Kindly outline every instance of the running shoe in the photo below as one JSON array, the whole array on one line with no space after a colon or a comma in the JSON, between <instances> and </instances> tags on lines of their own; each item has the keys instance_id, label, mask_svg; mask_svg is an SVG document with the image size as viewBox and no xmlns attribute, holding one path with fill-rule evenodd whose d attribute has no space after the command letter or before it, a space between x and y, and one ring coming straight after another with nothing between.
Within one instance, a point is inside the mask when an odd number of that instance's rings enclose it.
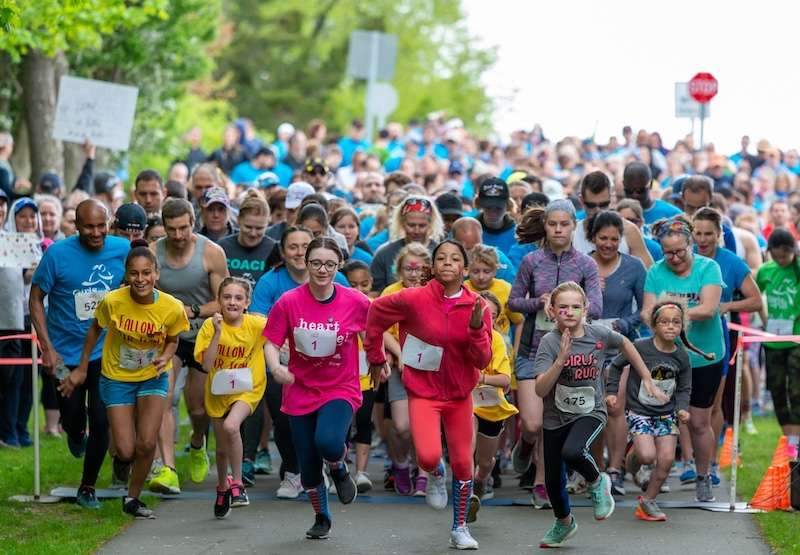
<instances>
[{"instance_id":1,"label":"running shoe","mask_svg":"<svg viewBox=\"0 0 800 555\"><path fill-rule=\"evenodd\" d=\"M255 465L253 461L248 459L243 459L242 464L242 480L245 486L250 487L254 486L256 482L255 473L256 475Z\"/></svg>"},{"instance_id":2,"label":"running shoe","mask_svg":"<svg viewBox=\"0 0 800 555\"><path fill-rule=\"evenodd\" d=\"M535 509L539 510L546 509L550 509L551 507L548 494L544 485L540 484L535 486L534 486L532 494L532 503Z\"/></svg>"},{"instance_id":3,"label":"running shoe","mask_svg":"<svg viewBox=\"0 0 800 555\"><path fill-rule=\"evenodd\" d=\"M518 474L523 474L530 468L533 449L533 445L527 444L521 437L515 445L512 451L512 464L514 471Z\"/></svg>"},{"instance_id":4,"label":"running shoe","mask_svg":"<svg viewBox=\"0 0 800 555\"><path fill-rule=\"evenodd\" d=\"M492 499L495 497L494 488L491 478L485 483L485 492L481 498L482 501Z\"/></svg>"},{"instance_id":5,"label":"running shoe","mask_svg":"<svg viewBox=\"0 0 800 555\"><path fill-rule=\"evenodd\" d=\"M532 491L534 485L535 473L535 469L532 464L523 474L519 476L519 482L518 486L520 490Z\"/></svg>"},{"instance_id":6,"label":"running shoe","mask_svg":"<svg viewBox=\"0 0 800 555\"><path fill-rule=\"evenodd\" d=\"M0 439L0 448L20 449L21 446L19 442L16 438L6 438L4 439Z\"/></svg>"},{"instance_id":7,"label":"running shoe","mask_svg":"<svg viewBox=\"0 0 800 555\"><path fill-rule=\"evenodd\" d=\"M420 471L416 477L414 481L414 497L425 497L427 488L428 478L426 474Z\"/></svg>"},{"instance_id":8,"label":"running shoe","mask_svg":"<svg viewBox=\"0 0 800 555\"><path fill-rule=\"evenodd\" d=\"M410 469L407 465L405 468L394 466L394 487L395 491L398 495L405 496L411 495L413 492L413 487L411 479Z\"/></svg>"},{"instance_id":9,"label":"running shoe","mask_svg":"<svg viewBox=\"0 0 800 555\"><path fill-rule=\"evenodd\" d=\"M601 472L598 481L593 485L589 485L588 489L591 495L595 520L604 520L608 518L614 513L615 503L611 490L611 481L609 476L605 472Z\"/></svg>"},{"instance_id":10,"label":"running shoe","mask_svg":"<svg viewBox=\"0 0 800 555\"><path fill-rule=\"evenodd\" d=\"M355 479L356 485L358 492L362 494L368 492L373 488L373 484L370 479L368 473L362 471L358 471Z\"/></svg>"},{"instance_id":11,"label":"running shoe","mask_svg":"<svg viewBox=\"0 0 800 555\"><path fill-rule=\"evenodd\" d=\"M230 501L231 507L237 508L238 507L249 506L249 499L243 484L239 483L231 483L229 488L230 494Z\"/></svg>"},{"instance_id":12,"label":"running shoe","mask_svg":"<svg viewBox=\"0 0 800 555\"><path fill-rule=\"evenodd\" d=\"M438 471L439 475L429 474L426 490L426 500L429 506L437 510L442 510L446 508L448 499L446 481L446 471L443 462L440 461Z\"/></svg>"},{"instance_id":13,"label":"running shoe","mask_svg":"<svg viewBox=\"0 0 800 555\"><path fill-rule=\"evenodd\" d=\"M300 480L300 475L289 472L286 472L284 478L281 482L276 492L276 497L280 499L296 499L303 490Z\"/></svg>"},{"instance_id":14,"label":"running shoe","mask_svg":"<svg viewBox=\"0 0 800 555\"><path fill-rule=\"evenodd\" d=\"M573 536L577 532L578 526L573 515L569 525L562 524L557 518L540 542L540 548L557 548L562 546L566 540Z\"/></svg>"},{"instance_id":15,"label":"running shoe","mask_svg":"<svg viewBox=\"0 0 800 555\"><path fill-rule=\"evenodd\" d=\"M607 473L611 481L611 492L613 495L624 496L626 492L624 484L624 477L622 473L618 470L613 470L609 469Z\"/></svg>"},{"instance_id":16,"label":"running shoe","mask_svg":"<svg viewBox=\"0 0 800 555\"><path fill-rule=\"evenodd\" d=\"M473 493L469 499L467 516L466 521L468 523L474 523L477 519L477 515L480 509L481 505L481 497Z\"/></svg>"},{"instance_id":17,"label":"running shoe","mask_svg":"<svg viewBox=\"0 0 800 555\"><path fill-rule=\"evenodd\" d=\"M635 482L640 488L643 493L648 489L652 473L652 465L642 465L639 469L635 475Z\"/></svg>"},{"instance_id":18,"label":"running shoe","mask_svg":"<svg viewBox=\"0 0 800 555\"><path fill-rule=\"evenodd\" d=\"M460 550L477 550L479 546L478 542L472 537L467 526L465 525L457 528L451 531L449 543L450 547Z\"/></svg>"},{"instance_id":19,"label":"running shoe","mask_svg":"<svg viewBox=\"0 0 800 555\"><path fill-rule=\"evenodd\" d=\"M123 512L135 517L137 519L155 519L156 517L152 510L148 509L146 505L137 498L129 497L122 497L123 508Z\"/></svg>"},{"instance_id":20,"label":"running shoe","mask_svg":"<svg viewBox=\"0 0 800 555\"><path fill-rule=\"evenodd\" d=\"M754 435L758 434L758 431L754 424L752 419L752 415L748 415L748 418L744 422L744 429L746 434L750 435Z\"/></svg>"},{"instance_id":21,"label":"running shoe","mask_svg":"<svg viewBox=\"0 0 800 555\"><path fill-rule=\"evenodd\" d=\"M706 476L698 475L695 484L696 501L701 502L714 502L715 498L712 491L712 484L710 476Z\"/></svg>"},{"instance_id":22,"label":"running shoe","mask_svg":"<svg viewBox=\"0 0 800 555\"><path fill-rule=\"evenodd\" d=\"M394 480L395 480L393 472L393 468L391 466L385 469L384 479L383 481L385 491L394 491Z\"/></svg>"},{"instance_id":23,"label":"running shoe","mask_svg":"<svg viewBox=\"0 0 800 555\"><path fill-rule=\"evenodd\" d=\"M330 531L332 526L331 520L323 514L319 513L315 515L315 523L306 533L306 538L311 539L328 539L330 535Z\"/></svg>"},{"instance_id":24,"label":"running shoe","mask_svg":"<svg viewBox=\"0 0 800 555\"><path fill-rule=\"evenodd\" d=\"M101 504L96 496L95 488L88 486L81 486L78 491L76 498L76 504L81 507L96 510L101 508Z\"/></svg>"},{"instance_id":25,"label":"running shoe","mask_svg":"<svg viewBox=\"0 0 800 555\"><path fill-rule=\"evenodd\" d=\"M175 470L167 466L163 466L149 483L149 490L155 492L159 492L163 494L176 495L181 492L178 474Z\"/></svg>"},{"instance_id":26,"label":"running shoe","mask_svg":"<svg viewBox=\"0 0 800 555\"><path fill-rule=\"evenodd\" d=\"M132 464L130 461L126 462L119 461L116 457L112 457L112 474L111 489L123 489L127 486L130 475Z\"/></svg>"},{"instance_id":27,"label":"running shoe","mask_svg":"<svg viewBox=\"0 0 800 555\"><path fill-rule=\"evenodd\" d=\"M338 498L342 504L351 504L357 495L357 488L355 482L349 472L346 463L342 463L340 468L335 470L331 470L331 479L335 488Z\"/></svg>"},{"instance_id":28,"label":"running shoe","mask_svg":"<svg viewBox=\"0 0 800 555\"><path fill-rule=\"evenodd\" d=\"M214 506L214 516L218 519L224 519L231 513L231 490L229 489L223 491L217 490Z\"/></svg>"},{"instance_id":29,"label":"running shoe","mask_svg":"<svg viewBox=\"0 0 800 555\"><path fill-rule=\"evenodd\" d=\"M27 431L18 433L18 440L21 447L29 447L33 445L33 441Z\"/></svg>"},{"instance_id":30,"label":"running shoe","mask_svg":"<svg viewBox=\"0 0 800 555\"><path fill-rule=\"evenodd\" d=\"M88 439L86 434L82 432L80 438L74 438L67 433L67 442L68 448L70 452L75 458L79 459L83 457L85 453Z\"/></svg>"},{"instance_id":31,"label":"running shoe","mask_svg":"<svg viewBox=\"0 0 800 555\"><path fill-rule=\"evenodd\" d=\"M691 484L696 482L697 476L694 461L690 460L683 463L683 470L679 477L679 479L682 485L686 485Z\"/></svg>"},{"instance_id":32,"label":"running shoe","mask_svg":"<svg viewBox=\"0 0 800 555\"><path fill-rule=\"evenodd\" d=\"M147 475L146 479L146 483L150 484L149 483L154 477L158 475L158 474L164 466L163 461L159 458L155 458L152 463Z\"/></svg>"},{"instance_id":33,"label":"running shoe","mask_svg":"<svg viewBox=\"0 0 800 555\"><path fill-rule=\"evenodd\" d=\"M710 473L710 477L712 485L712 487L719 487L721 482L718 472L719 468L718 463L714 462L711 465Z\"/></svg>"},{"instance_id":34,"label":"running shoe","mask_svg":"<svg viewBox=\"0 0 800 555\"><path fill-rule=\"evenodd\" d=\"M254 465L256 474L263 474L268 475L273 472L271 456L268 447L257 451L255 460Z\"/></svg>"},{"instance_id":35,"label":"running shoe","mask_svg":"<svg viewBox=\"0 0 800 555\"><path fill-rule=\"evenodd\" d=\"M209 458L206 449L206 441L204 437L202 446L198 448L191 446L189 453L190 476L192 481L196 483L203 483L207 476L209 471Z\"/></svg>"},{"instance_id":36,"label":"running shoe","mask_svg":"<svg viewBox=\"0 0 800 555\"><path fill-rule=\"evenodd\" d=\"M634 516L638 519L646 521L666 521L667 518L654 499L646 499L639 495L637 505L634 514Z\"/></svg>"},{"instance_id":37,"label":"running shoe","mask_svg":"<svg viewBox=\"0 0 800 555\"><path fill-rule=\"evenodd\" d=\"M573 495L582 493L586 491L587 487L585 479L578 473L573 471L569 475L566 487L568 493Z\"/></svg>"},{"instance_id":38,"label":"running shoe","mask_svg":"<svg viewBox=\"0 0 800 555\"><path fill-rule=\"evenodd\" d=\"M502 487L502 480L501 473L502 467L499 460L497 461L492 469L490 481L491 481L494 488L498 489ZM506 459L507 465L505 466L510 466L510 459Z\"/></svg>"},{"instance_id":39,"label":"running shoe","mask_svg":"<svg viewBox=\"0 0 800 555\"><path fill-rule=\"evenodd\" d=\"M485 493L487 484L490 480L483 481L476 478L473 481L473 494L477 496L482 501Z\"/></svg>"}]
</instances>

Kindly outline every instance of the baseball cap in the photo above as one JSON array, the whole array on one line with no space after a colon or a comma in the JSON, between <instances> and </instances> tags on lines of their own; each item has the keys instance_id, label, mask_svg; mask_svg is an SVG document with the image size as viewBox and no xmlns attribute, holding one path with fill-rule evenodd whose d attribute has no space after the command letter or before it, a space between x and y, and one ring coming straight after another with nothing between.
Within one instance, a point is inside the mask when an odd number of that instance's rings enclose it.
<instances>
[{"instance_id":1,"label":"baseball cap","mask_svg":"<svg viewBox=\"0 0 800 555\"><path fill-rule=\"evenodd\" d=\"M307 160L304 166L304 171L309 174L311 174L316 170L322 170L325 174L329 174L329 168L325 161L320 158L313 158Z\"/></svg>"},{"instance_id":2,"label":"baseball cap","mask_svg":"<svg viewBox=\"0 0 800 555\"><path fill-rule=\"evenodd\" d=\"M294 209L298 208L304 198L309 195L315 193L314 188L308 183L300 181L302 182L295 182L288 187L285 203L285 207L288 209Z\"/></svg>"},{"instance_id":3,"label":"baseball cap","mask_svg":"<svg viewBox=\"0 0 800 555\"><path fill-rule=\"evenodd\" d=\"M62 181L59 175L53 172L45 172L40 177L38 183L38 187L41 192L46 194L50 194L63 187Z\"/></svg>"},{"instance_id":4,"label":"baseball cap","mask_svg":"<svg viewBox=\"0 0 800 555\"><path fill-rule=\"evenodd\" d=\"M521 170L516 170L508 176L506 180L509 185L518 182L523 181L528 175L527 171Z\"/></svg>"},{"instance_id":5,"label":"baseball cap","mask_svg":"<svg viewBox=\"0 0 800 555\"><path fill-rule=\"evenodd\" d=\"M543 182L542 189L543 193L552 201L557 200L564 199L565 195L563 189L563 185L558 181L554 179L548 179Z\"/></svg>"},{"instance_id":6,"label":"baseball cap","mask_svg":"<svg viewBox=\"0 0 800 555\"><path fill-rule=\"evenodd\" d=\"M258 176L256 182L258 187L265 188L270 188L274 186L279 186L280 182L279 177L273 172L264 172Z\"/></svg>"},{"instance_id":7,"label":"baseball cap","mask_svg":"<svg viewBox=\"0 0 800 555\"><path fill-rule=\"evenodd\" d=\"M228 208L230 207L228 196L225 190L220 187L211 187L204 192L202 199L202 206L206 207L214 203L221 204Z\"/></svg>"},{"instance_id":8,"label":"baseball cap","mask_svg":"<svg viewBox=\"0 0 800 555\"><path fill-rule=\"evenodd\" d=\"M483 208L505 208L510 197L508 186L505 181L497 177L490 177L483 181L479 188L477 203L478 207Z\"/></svg>"},{"instance_id":9,"label":"baseball cap","mask_svg":"<svg viewBox=\"0 0 800 555\"><path fill-rule=\"evenodd\" d=\"M140 205L133 203L124 203L116 210L114 226L119 229L131 231L130 230L144 231L147 226L147 216L144 209Z\"/></svg>"},{"instance_id":10,"label":"baseball cap","mask_svg":"<svg viewBox=\"0 0 800 555\"><path fill-rule=\"evenodd\" d=\"M37 214L39 211L38 206L32 198L28 197L22 197L15 202L13 208L14 215L16 215L24 208L29 207L33 209Z\"/></svg>"},{"instance_id":11,"label":"baseball cap","mask_svg":"<svg viewBox=\"0 0 800 555\"><path fill-rule=\"evenodd\" d=\"M453 193L445 193L438 196L434 202L442 215L455 215L462 216L463 212L462 203L459 197Z\"/></svg>"},{"instance_id":12,"label":"baseball cap","mask_svg":"<svg viewBox=\"0 0 800 555\"><path fill-rule=\"evenodd\" d=\"M292 135L295 133L295 127L291 123L285 122L279 125L277 129L277 134L279 135L283 134Z\"/></svg>"},{"instance_id":13,"label":"baseball cap","mask_svg":"<svg viewBox=\"0 0 800 555\"><path fill-rule=\"evenodd\" d=\"M466 172L464 166L459 160L453 160L450 164L448 170L448 174L455 174L462 175Z\"/></svg>"}]
</instances>

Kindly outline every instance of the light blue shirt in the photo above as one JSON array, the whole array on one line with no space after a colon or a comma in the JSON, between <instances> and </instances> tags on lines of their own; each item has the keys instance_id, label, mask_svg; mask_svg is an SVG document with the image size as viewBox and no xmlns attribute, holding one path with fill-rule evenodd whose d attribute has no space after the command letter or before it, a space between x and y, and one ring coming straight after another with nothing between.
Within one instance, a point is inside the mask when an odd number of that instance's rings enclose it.
<instances>
[{"instance_id":1,"label":"light blue shirt","mask_svg":"<svg viewBox=\"0 0 800 555\"><path fill-rule=\"evenodd\" d=\"M293 280L285 266L274 269L261 276L256 284L253 292L251 304L249 308L249 312L261 314L268 316L273 306L284 293L296 288L303 284ZM346 287L350 287L349 283L341 273L337 272L334 282Z\"/></svg>"}]
</instances>

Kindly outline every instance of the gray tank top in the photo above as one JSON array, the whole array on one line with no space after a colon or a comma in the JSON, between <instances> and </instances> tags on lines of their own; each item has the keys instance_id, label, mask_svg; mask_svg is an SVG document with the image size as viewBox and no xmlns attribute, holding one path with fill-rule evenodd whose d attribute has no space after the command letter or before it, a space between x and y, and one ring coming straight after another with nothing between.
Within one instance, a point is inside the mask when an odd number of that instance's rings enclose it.
<instances>
[{"instance_id":1,"label":"gray tank top","mask_svg":"<svg viewBox=\"0 0 800 555\"><path fill-rule=\"evenodd\" d=\"M204 253L208 239L198 234L196 238L195 249L193 255L185 266L178 268L169 265L166 260L166 238L159 239L156 244L156 253L160 270L160 274L156 288L172 295L189 307L193 304L202 305L211 301L214 297L210 289L208 272L203 267ZM181 338L188 341L194 341L204 319L190 319L190 330L180 334Z\"/></svg>"}]
</instances>

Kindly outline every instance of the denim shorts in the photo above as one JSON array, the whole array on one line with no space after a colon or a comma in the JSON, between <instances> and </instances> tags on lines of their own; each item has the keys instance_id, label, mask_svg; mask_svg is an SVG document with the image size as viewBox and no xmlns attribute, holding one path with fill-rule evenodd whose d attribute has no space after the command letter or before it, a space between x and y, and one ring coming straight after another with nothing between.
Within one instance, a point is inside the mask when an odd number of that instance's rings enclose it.
<instances>
[{"instance_id":1,"label":"denim shorts","mask_svg":"<svg viewBox=\"0 0 800 555\"><path fill-rule=\"evenodd\" d=\"M528 357L517 356L515 360L514 370L517 381L534 379L534 360Z\"/></svg>"},{"instance_id":2,"label":"denim shorts","mask_svg":"<svg viewBox=\"0 0 800 555\"><path fill-rule=\"evenodd\" d=\"M626 421L631 435L647 435L657 437L662 437L672 435L678 435L678 425L677 418L675 413L661 416L648 416L642 415L626 409Z\"/></svg>"},{"instance_id":3,"label":"denim shorts","mask_svg":"<svg viewBox=\"0 0 800 555\"><path fill-rule=\"evenodd\" d=\"M103 375L100 376L99 388L101 400L107 408L118 406L135 406L137 398L148 396L157 396L166 398L168 394L169 384L168 372L164 372L160 376L152 378L148 380L136 382L127 382L111 379Z\"/></svg>"}]
</instances>

